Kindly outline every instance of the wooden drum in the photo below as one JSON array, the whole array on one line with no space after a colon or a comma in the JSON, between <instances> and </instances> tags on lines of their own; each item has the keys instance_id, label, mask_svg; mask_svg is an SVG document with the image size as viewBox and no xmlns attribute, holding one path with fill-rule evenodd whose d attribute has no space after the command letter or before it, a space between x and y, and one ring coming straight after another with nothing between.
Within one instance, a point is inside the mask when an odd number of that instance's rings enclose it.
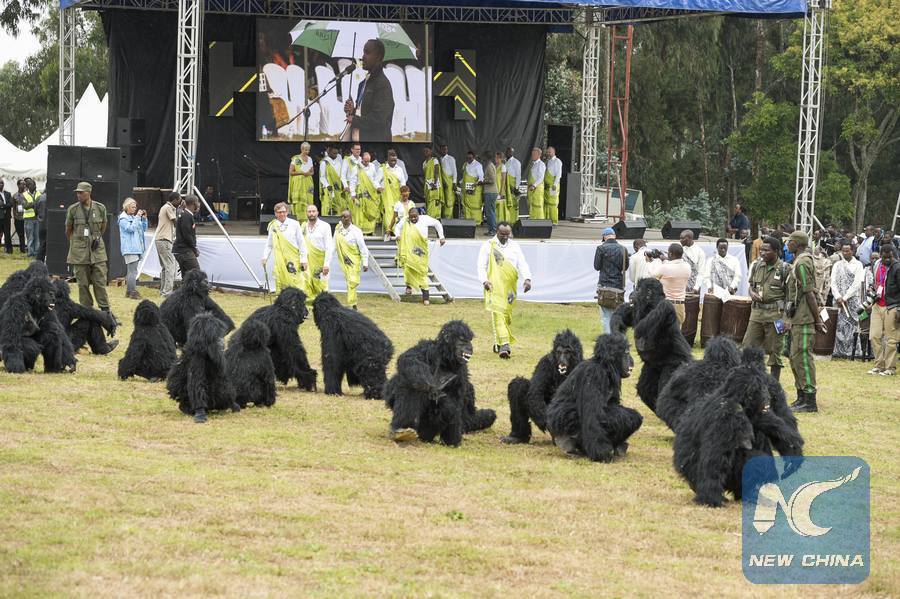
<instances>
[{"instance_id":1,"label":"wooden drum","mask_svg":"<svg viewBox=\"0 0 900 599\"><path fill-rule=\"evenodd\" d=\"M737 296L733 296L730 300L723 304L720 325L720 334L729 336L735 343L740 344L743 340L746 330L748 326L752 302L749 297Z\"/></svg>"},{"instance_id":2,"label":"wooden drum","mask_svg":"<svg viewBox=\"0 0 900 599\"><path fill-rule=\"evenodd\" d=\"M685 298L685 319L682 325L681 331L690 346L693 346L697 331L698 318L700 307L699 294L687 294Z\"/></svg>"},{"instance_id":3,"label":"wooden drum","mask_svg":"<svg viewBox=\"0 0 900 599\"><path fill-rule=\"evenodd\" d=\"M826 323L827 332L823 334L817 331L814 342L813 350L813 354L829 356L832 355L835 343L838 313L839 308L833 307L827 307L829 319Z\"/></svg>"},{"instance_id":4,"label":"wooden drum","mask_svg":"<svg viewBox=\"0 0 900 599\"><path fill-rule=\"evenodd\" d=\"M704 299L700 331L700 341L701 347L705 347L706 343L712 338L718 335L720 331L723 304L721 299L711 293L706 293Z\"/></svg>"}]
</instances>

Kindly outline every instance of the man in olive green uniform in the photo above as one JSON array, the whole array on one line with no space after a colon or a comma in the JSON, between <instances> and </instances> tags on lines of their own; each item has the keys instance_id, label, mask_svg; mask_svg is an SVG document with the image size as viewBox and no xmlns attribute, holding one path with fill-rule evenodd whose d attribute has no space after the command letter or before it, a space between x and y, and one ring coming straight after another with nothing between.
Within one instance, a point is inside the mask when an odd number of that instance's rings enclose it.
<instances>
[{"instance_id":1,"label":"man in olive green uniform","mask_svg":"<svg viewBox=\"0 0 900 599\"><path fill-rule=\"evenodd\" d=\"M107 212L104 205L91 199L92 185L86 182L79 182L75 190L78 202L68 207L66 218L66 235L69 242L69 249L67 260L73 267L78 286L80 303L89 307L93 306L91 287L101 310L109 312L109 303L107 293L107 254L102 236L107 229Z\"/></svg>"},{"instance_id":2,"label":"man in olive green uniform","mask_svg":"<svg viewBox=\"0 0 900 599\"><path fill-rule=\"evenodd\" d=\"M787 289L788 304L786 309L787 327L791 332L790 360L798 396L797 400L790 407L796 412L817 412L816 393L816 373L812 352L816 331L824 333L827 329L821 318L816 296L815 266L813 256L808 250L808 235L802 231L794 231L790 236L787 243L788 251L794 255L793 268L788 278Z\"/></svg>"},{"instance_id":3,"label":"man in olive green uniform","mask_svg":"<svg viewBox=\"0 0 900 599\"><path fill-rule=\"evenodd\" d=\"M776 322L783 319L784 302L786 295L786 282L790 267L779 258L778 253L781 243L774 238L768 237L762 241L759 252L759 259L755 261L751 267L749 278L750 294L752 301L751 312L747 329L743 341L742 347L761 347L766 351L772 376L779 380L782 367L781 354L784 334L776 329Z\"/></svg>"}]
</instances>

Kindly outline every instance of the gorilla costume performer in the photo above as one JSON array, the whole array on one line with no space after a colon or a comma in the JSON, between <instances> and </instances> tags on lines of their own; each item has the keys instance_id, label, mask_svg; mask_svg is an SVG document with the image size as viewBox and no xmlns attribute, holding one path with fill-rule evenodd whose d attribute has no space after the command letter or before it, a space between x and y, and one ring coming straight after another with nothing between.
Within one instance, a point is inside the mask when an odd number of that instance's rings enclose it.
<instances>
[{"instance_id":1,"label":"gorilla costume performer","mask_svg":"<svg viewBox=\"0 0 900 599\"><path fill-rule=\"evenodd\" d=\"M787 461L783 476L788 476L799 467L802 457L803 439L796 430L796 422L788 422L778 412L790 411L779 385L780 399L776 396L773 404L772 383L779 384L765 370L763 352L754 348L755 353L745 358L744 363L732 370L717 388L702 398L689 404L677 424L674 448L674 467L688 482L694 492L696 503L717 507L723 504L725 491L730 492L736 501L743 496L742 475L744 466L749 459L759 456L771 456L774 448L785 458L798 457ZM773 463L770 471L763 474L765 480L775 480L778 476Z\"/></svg>"},{"instance_id":2,"label":"gorilla costume performer","mask_svg":"<svg viewBox=\"0 0 900 599\"><path fill-rule=\"evenodd\" d=\"M56 303L54 311L60 323L66 331L76 352L87 344L93 354L104 355L109 353L118 346L119 341L114 339L108 342L105 335L114 336L117 326L116 321L111 312L99 310L73 302L70 297L70 286L65 280L57 280L53 281Z\"/></svg>"},{"instance_id":3,"label":"gorilla costume performer","mask_svg":"<svg viewBox=\"0 0 900 599\"><path fill-rule=\"evenodd\" d=\"M12 295L23 290L25 286L31 279L36 278L49 279L49 272L45 264L39 261L33 261L24 269L15 271L9 275L0 288L0 308L2 308L7 299Z\"/></svg>"},{"instance_id":4,"label":"gorilla costume performer","mask_svg":"<svg viewBox=\"0 0 900 599\"><path fill-rule=\"evenodd\" d=\"M342 395L342 381L346 373L348 386L362 386L365 399L381 399L386 379L386 369L392 357L394 349L390 340L371 319L357 311L343 307L336 297L324 291L318 295L313 302L314 321L320 332L325 392L329 395Z\"/></svg>"},{"instance_id":5,"label":"gorilla costume performer","mask_svg":"<svg viewBox=\"0 0 900 599\"><path fill-rule=\"evenodd\" d=\"M192 415L195 422L202 423L207 421L207 411L212 410L225 410L240 411L240 406L235 402L234 391L226 370L223 338L226 332L226 325L212 314L205 313L197 315L192 321L182 356L173 366L169 372L166 384L168 395L179 403L179 408L184 414Z\"/></svg>"},{"instance_id":6,"label":"gorilla costume performer","mask_svg":"<svg viewBox=\"0 0 900 599\"><path fill-rule=\"evenodd\" d=\"M293 378L297 379L300 390L316 391L317 371L310 367L306 351L298 332L299 327L307 317L306 295L297 288L287 287L282 290L273 305L260 308L253 312L248 319L260 321L267 326L270 332L270 337L268 346L275 369L276 379L285 385Z\"/></svg>"},{"instance_id":7,"label":"gorilla costume performer","mask_svg":"<svg viewBox=\"0 0 900 599\"><path fill-rule=\"evenodd\" d=\"M657 402L656 414L674 431L681 416L687 406L718 386L732 369L740 365L742 357L740 349L729 337L719 336L709 341L706 347L703 360L687 363L676 370L660 392Z\"/></svg>"},{"instance_id":8,"label":"gorilla costume performer","mask_svg":"<svg viewBox=\"0 0 900 599\"><path fill-rule=\"evenodd\" d=\"M437 436L445 445L458 446L461 442L462 434L489 428L496 419L495 411L488 409L476 409L474 389L469 379L467 364L473 352L472 340L475 335L464 321L456 320L445 323L435 340L423 340L399 356L397 364L397 371L386 384L384 394L386 404L393 412L390 433L392 439L398 442L420 439L431 443Z\"/></svg>"},{"instance_id":9,"label":"gorilla costume performer","mask_svg":"<svg viewBox=\"0 0 900 599\"><path fill-rule=\"evenodd\" d=\"M628 341L622 334L611 334L598 337L595 344L593 356L579 364L560 386L547 409L547 427L559 448L570 455L586 455L593 461L610 462L615 455L625 456L628 446L627 439L642 426L642 416L635 410L621 405L621 381L630 375L634 363L630 355Z\"/></svg>"},{"instance_id":10,"label":"gorilla costume performer","mask_svg":"<svg viewBox=\"0 0 900 599\"><path fill-rule=\"evenodd\" d=\"M263 406L270 407L276 402L275 374L271 354L268 349L270 334L268 327L260 320L248 320L230 337L225 357L226 363L237 404L244 409L250 402L259 407Z\"/></svg>"},{"instance_id":11,"label":"gorilla costume performer","mask_svg":"<svg viewBox=\"0 0 900 599\"><path fill-rule=\"evenodd\" d=\"M161 322L159 309L152 301L144 299L138 305L133 316L134 328L125 355L118 363L118 377L124 380L132 376L139 376L155 382L165 379L169 370L177 358L175 342L169 330Z\"/></svg>"},{"instance_id":12,"label":"gorilla costume performer","mask_svg":"<svg viewBox=\"0 0 900 599\"><path fill-rule=\"evenodd\" d=\"M177 345L184 345L186 341L189 327L193 318L197 315L203 313L210 313L224 324L226 328L225 335L236 328L232 320L209 295L210 288L206 274L200 269L189 271L184 280L182 285L170 294L163 302L160 307L162 321L169 330Z\"/></svg>"},{"instance_id":13,"label":"gorilla costume performer","mask_svg":"<svg viewBox=\"0 0 900 599\"><path fill-rule=\"evenodd\" d=\"M571 330L567 329L558 333L554 338L552 350L541 358L535 368L530 381L522 377L515 377L508 385L507 393L510 410L511 432L508 436L501 438L501 442L509 444L528 443L532 435L531 420L542 431L546 430L546 410L558 388L566 378L583 359L583 350L581 342Z\"/></svg>"},{"instance_id":14,"label":"gorilla costume performer","mask_svg":"<svg viewBox=\"0 0 900 599\"><path fill-rule=\"evenodd\" d=\"M635 346L644 363L637 384L637 392L642 401L656 414L656 404L659 393L675 370L681 365L692 361L691 349L684 338L673 306L666 300L661 283L657 279L647 278L640 280L633 291L629 302L618 307L611 318L611 330L624 334L628 327L634 327Z\"/></svg>"},{"instance_id":15,"label":"gorilla costume performer","mask_svg":"<svg viewBox=\"0 0 900 599\"><path fill-rule=\"evenodd\" d=\"M20 291L8 295L3 306L0 310L0 351L7 373L22 373L33 368L39 355L43 355L45 372L61 372L67 369L74 372L77 364L72 343L53 312L55 297L53 285L49 278L37 275L28 280Z\"/></svg>"}]
</instances>

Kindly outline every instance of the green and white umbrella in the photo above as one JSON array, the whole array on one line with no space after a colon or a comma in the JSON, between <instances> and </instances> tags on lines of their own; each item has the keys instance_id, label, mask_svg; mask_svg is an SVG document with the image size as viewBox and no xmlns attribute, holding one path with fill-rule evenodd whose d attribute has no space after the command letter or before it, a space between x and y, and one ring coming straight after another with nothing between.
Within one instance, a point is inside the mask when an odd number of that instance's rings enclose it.
<instances>
[{"instance_id":1,"label":"green and white umbrella","mask_svg":"<svg viewBox=\"0 0 900 599\"><path fill-rule=\"evenodd\" d=\"M358 59L362 57L364 44L370 39L379 39L385 46L385 61L398 60L416 60L416 46L398 23L382 23L327 21L302 20L291 30L292 44L316 50L334 58Z\"/></svg>"}]
</instances>

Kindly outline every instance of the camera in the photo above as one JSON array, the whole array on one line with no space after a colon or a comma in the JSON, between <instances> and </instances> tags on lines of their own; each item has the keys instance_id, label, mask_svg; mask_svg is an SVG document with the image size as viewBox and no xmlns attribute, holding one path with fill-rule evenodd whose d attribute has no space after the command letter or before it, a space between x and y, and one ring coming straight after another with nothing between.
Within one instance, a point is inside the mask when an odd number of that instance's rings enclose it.
<instances>
[{"instance_id":1,"label":"camera","mask_svg":"<svg viewBox=\"0 0 900 599\"><path fill-rule=\"evenodd\" d=\"M797 307L795 302L791 301L787 301L785 304L785 314L788 318L792 318L795 316Z\"/></svg>"},{"instance_id":2,"label":"camera","mask_svg":"<svg viewBox=\"0 0 900 599\"><path fill-rule=\"evenodd\" d=\"M668 258L667 253L662 251L658 249L653 249L647 252L653 259L660 259L667 260Z\"/></svg>"}]
</instances>

